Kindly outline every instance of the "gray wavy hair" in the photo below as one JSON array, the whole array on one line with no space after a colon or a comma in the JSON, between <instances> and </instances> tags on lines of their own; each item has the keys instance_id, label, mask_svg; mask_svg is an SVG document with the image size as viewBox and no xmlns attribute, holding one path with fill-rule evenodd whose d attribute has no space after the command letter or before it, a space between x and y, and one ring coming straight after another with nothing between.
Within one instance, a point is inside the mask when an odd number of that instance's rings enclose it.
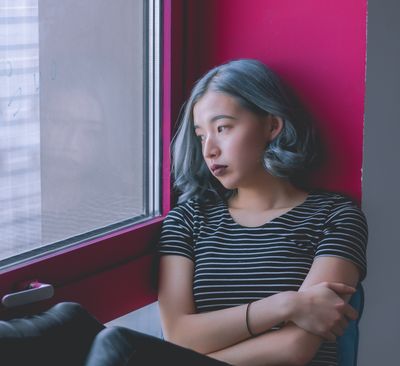
<instances>
[{"instance_id":1,"label":"gray wavy hair","mask_svg":"<svg viewBox=\"0 0 400 366\"><path fill-rule=\"evenodd\" d=\"M285 178L300 186L304 175L313 166L319 151L314 130L308 118L304 118L304 110L300 110L292 95L284 87L278 76L260 61L251 59L239 59L223 64L212 69L196 82L189 98L184 106L180 125L172 141L172 171L174 179L174 187L180 194L179 203L194 198L204 201L226 200L236 191L226 189L210 172L203 158L201 144L194 131L193 108L197 101L209 90L222 92L235 97L241 106L259 115L271 115L282 118L284 125L282 131L268 146L264 154L264 165L268 172L274 176Z\"/></svg>"}]
</instances>

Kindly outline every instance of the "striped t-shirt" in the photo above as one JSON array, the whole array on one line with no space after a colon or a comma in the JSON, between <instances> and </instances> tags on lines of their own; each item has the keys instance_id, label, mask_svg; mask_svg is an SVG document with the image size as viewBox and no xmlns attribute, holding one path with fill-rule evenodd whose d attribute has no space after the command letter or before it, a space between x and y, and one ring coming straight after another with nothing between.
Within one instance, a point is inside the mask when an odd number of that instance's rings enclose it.
<instances>
[{"instance_id":1,"label":"striped t-shirt","mask_svg":"<svg viewBox=\"0 0 400 366\"><path fill-rule=\"evenodd\" d=\"M163 224L159 248L160 255L178 255L187 257L194 262L193 294L197 312L213 311L244 304L284 291L297 291L307 275L316 256L331 256L340 257L351 261L359 268L362 280L366 273L366 261L367 225L363 213L350 199L340 194L314 191L310 193L304 202L285 213L258 227L244 227L234 221L225 202L221 201L213 204L202 203L193 199L179 205L169 212ZM311 365L337 365L337 351L336 343L323 343Z\"/></svg>"}]
</instances>

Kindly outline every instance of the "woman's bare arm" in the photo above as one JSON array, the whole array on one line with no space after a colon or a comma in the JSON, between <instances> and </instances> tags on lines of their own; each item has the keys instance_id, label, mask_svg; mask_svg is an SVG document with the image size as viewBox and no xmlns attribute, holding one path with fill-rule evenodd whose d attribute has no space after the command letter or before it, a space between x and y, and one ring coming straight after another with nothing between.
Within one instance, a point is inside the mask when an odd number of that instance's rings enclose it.
<instances>
[{"instance_id":1,"label":"woman's bare arm","mask_svg":"<svg viewBox=\"0 0 400 366\"><path fill-rule=\"evenodd\" d=\"M290 323L280 330L267 333L255 338L250 339L222 350L209 354L209 356L235 365L255 366L256 365L270 366L286 365L284 366L297 365L305 365L312 360L321 344L322 338L306 331L294 323ZM340 282L354 287L357 283L359 278L359 273L357 268L353 263L343 259L334 257L320 257L315 259L311 269L300 290L305 293L314 286L325 281L330 282ZM347 326L347 320L343 317L337 317L330 325L331 331L326 334L327 338L334 339L334 333L341 334L341 330ZM348 306L346 302L350 296L343 296L344 302L338 304L339 309Z\"/></svg>"},{"instance_id":2,"label":"woman's bare arm","mask_svg":"<svg viewBox=\"0 0 400 366\"><path fill-rule=\"evenodd\" d=\"M186 258L181 256L168 255L161 258L160 264L159 301L161 317L164 333L167 340L185 347L193 349L201 353L207 353L230 346L250 337L246 325L246 305L234 307L222 310L196 314L193 298L193 262ZM262 300L262 311L257 322L257 329L266 330L283 321L287 320L291 296L296 294L292 293L284 293ZM253 318L256 319L259 306L253 306Z\"/></svg>"},{"instance_id":3,"label":"woman's bare arm","mask_svg":"<svg viewBox=\"0 0 400 366\"><path fill-rule=\"evenodd\" d=\"M183 256L162 256L160 266L159 299L162 323L166 339L185 347L190 348L202 353L211 353L218 350L222 350L229 353L229 347L242 342L249 338L245 320L246 305L206 313L196 314L193 298L192 286L193 280L193 262ZM321 291L317 289L316 294L310 296L310 292L302 296L295 292L283 292L255 302L251 308L251 325L253 332L264 332L280 322L298 318L303 320L309 318L309 314L315 313L315 305L316 300L326 300L329 296L321 295ZM317 322L322 328L327 326L325 314L319 313L317 317ZM255 343L259 344L257 337L257 342L250 342L255 339L248 340L251 348ZM333 305L328 310L331 314ZM295 333L296 337L299 331Z\"/></svg>"}]
</instances>

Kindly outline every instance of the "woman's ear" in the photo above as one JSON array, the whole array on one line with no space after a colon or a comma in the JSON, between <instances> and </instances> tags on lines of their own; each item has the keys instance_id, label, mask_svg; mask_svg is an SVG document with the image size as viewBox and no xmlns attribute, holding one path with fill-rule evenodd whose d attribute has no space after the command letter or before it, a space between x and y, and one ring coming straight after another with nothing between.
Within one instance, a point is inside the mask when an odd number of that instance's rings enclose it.
<instances>
[{"instance_id":1,"label":"woman's ear","mask_svg":"<svg viewBox=\"0 0 400 366\"><path fill-rule=\"evenodd\" d=\"M283 118L272 115L270 115L266 118L268 118L267 122L267 126L268 142L270 142L276 138L279 135L283 128L284 125Z\"/></svg>"}]
</instances>

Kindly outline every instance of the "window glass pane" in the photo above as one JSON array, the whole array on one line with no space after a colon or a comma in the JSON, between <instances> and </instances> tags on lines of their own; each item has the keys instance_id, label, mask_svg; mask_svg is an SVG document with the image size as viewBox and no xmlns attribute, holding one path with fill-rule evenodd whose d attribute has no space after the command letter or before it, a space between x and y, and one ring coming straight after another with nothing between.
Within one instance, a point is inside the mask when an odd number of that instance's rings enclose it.
<instances>
[{"instance_id":1,"label":"window glass pane","mask_svg":"<svg viewBox=\"0 0 400 366\"><path fill-rule=\"evenodd\" d=\"M148 178L148 148L147 94L145 1L109 0L0 0L0 199L2 206L0 213L0 260L81 234L129 219L149 215L147 182Z\"/></svg>"}]
</instances>

